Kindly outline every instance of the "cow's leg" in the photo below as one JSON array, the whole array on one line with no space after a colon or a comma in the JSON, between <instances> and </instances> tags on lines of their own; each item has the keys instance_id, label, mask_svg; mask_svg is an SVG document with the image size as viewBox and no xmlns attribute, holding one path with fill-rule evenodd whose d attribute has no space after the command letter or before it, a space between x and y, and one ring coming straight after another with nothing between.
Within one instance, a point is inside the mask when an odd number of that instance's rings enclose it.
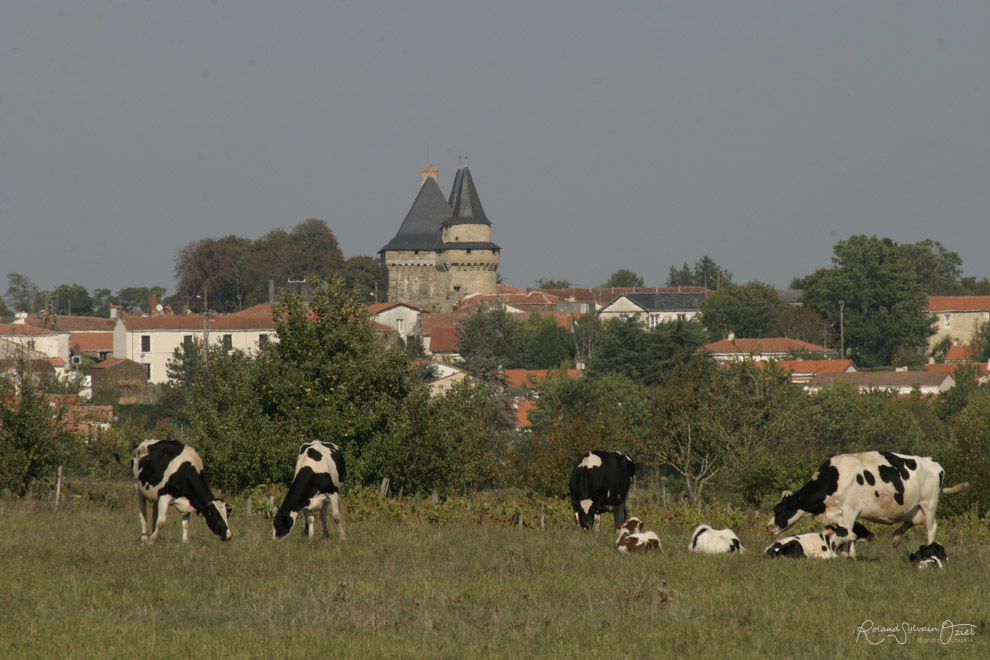
<instances>
[{"instance_id":1,"label":"cow's leg","mask_svg":"<svg viewBox=\"0 0 990 660\"><path fill-rule=\"evenodd\" d=\"M622 523L626 520L626 507L624 502L615 507L613 511L613 517L614 523L616 527Z\"/></svg>"},{"instance_id":2,"label":"cow's leg","mask_svg":"<svg viewBox=\"0 0 990 660\"><path fill-rule=\"evenodd\" d=\"M140 492L138 492L139 516L141 524L141 543L148 543L147 516L147 501Z\"/></svg>"},{"instance_id":3,"label":"cow's leg","mask_svg":"<svg viewBox=\"0 0 990 660\"><path fill-rule=\"evenodd\" d=\"M303 509L303 513L305 518L306 530L306 534L309 539L313 538L315 530L315 516L313 512L308 509Z\"/></svg>"},{"instance_id":4,"label":"cow's leg","mask_svg":"<svg viewBox=\"0 0 990 660\"><path fill-rule=\"evenodd\" d=\"M596 513L595 515L594 513L594 531L597 532L600 530L600 521L601 517L600 513Z\"/></svg>"},{"instance_id":5,"label":"cow's leg","mask_svg":"<svg viewBox=\"0 0 990 660\"><path fill-rule=\"evenodd\" d=\"M329 501L332 508L332 516L338 531L341 540L346 540L346 536L343 528L339 502L339 493L330 494ZM329 536L326 523L326 510L327 506L325 502L323 509L323 524L325 536Z\"/></svg>"},{"instance_id":6,"label":"cow's leg","mask_svg":"<svg viewBox=\"0 0 990 660\"><path fill-rule=\"evenodd\" d=\"M161 530L165 523L166 518L169 505L172 499L170 495L162 495L155 503L154 509L155 517L155 527L149 539L149 543L154 543L159 537Z\"/></svg>"},{"instance_id":7,"label":"cow's leg","mask_svg":"<svg viewBox=\"0 0 990 660\"><path fill-rule=\"evenodd\" d=\"M913 523L909 522L905 522L902 526L895 531L892 536L892 545L896 548L900 543L902 539L904 533L913 527Z\"/></svg>"},{"instance_id":8,"label":"cow's leg","mask_svg":"<svg viewBox=\"0 0 990 660\"><path fill-rule=\"evenodd\" d=\"M188 537L189 523L191 514L187 513L182 516L181 524L182 530L182 540L184 543L188 542Z\"/></svg>"},{"instance_id":9,"label":"cow's leg","mask_svg":"<svg viewBox=\"0 0 990 660\"><path fill-rule=\"evenodd\" d=\"M320 510L320 519L322 527L324 539L329 538L329 532L327 522L327 512L329 505L329 500L325 500Z\"/></svg>"},{"instance_id":10,"label":"cow's leg","mask_svg":"<svg viewBox=\"0 0 990 660\"><path fill-rule=\"evenodd\" d=\"M863 525L857 522L852 526L852 531L858 541L870 542L875 538L875 534Z\"/></svg>"},{"instance_id":11,"label":"cow's leg","mask_svg":"<svg viewBox=\"0 0 990 660\"><path fill-rule=\"evenodd\" d=\"M922 504L921 509L924 516L924 523L926 528L927 538L927 544L932 544L935 540L937 528L937 522L934 507L930 508L923 505Z\"/></svg>"}]
</instances>

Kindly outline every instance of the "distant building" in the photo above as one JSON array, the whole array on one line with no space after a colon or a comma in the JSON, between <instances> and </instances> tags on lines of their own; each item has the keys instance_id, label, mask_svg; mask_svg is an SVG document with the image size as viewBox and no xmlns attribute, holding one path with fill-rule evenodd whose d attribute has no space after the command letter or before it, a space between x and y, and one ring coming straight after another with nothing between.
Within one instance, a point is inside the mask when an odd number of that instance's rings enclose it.
<instances>
[{"instance_id":1,"label":"distant building","mask_svg":"<svg viewBox=\"0 0 990 660\"><path fill-rule=\"evenodd\" d=\"M496 272L500 262L500 247L491 241L491 223L482 208L469 168L465 165L458 169L449 199L445 199L439 188L436 168L423 168L421 188L397 234L379 253L386 280L386 296L388 302L400 302L437 312L450 312L459 300L471 293L496 294Z\"/></svg>"},{"instance_id":2,"label":"distant building","mask_svg":"<svg viewBox=\"0 0 990 660\"><path fill-rule=\"evenodd\" d=\"M926 310L936 318L935 328L936 333L928 339L929 351L946 337L955 345L969 345L978 327L990 321L990 296L929 296Z\"/></svg>"}]
</instances>

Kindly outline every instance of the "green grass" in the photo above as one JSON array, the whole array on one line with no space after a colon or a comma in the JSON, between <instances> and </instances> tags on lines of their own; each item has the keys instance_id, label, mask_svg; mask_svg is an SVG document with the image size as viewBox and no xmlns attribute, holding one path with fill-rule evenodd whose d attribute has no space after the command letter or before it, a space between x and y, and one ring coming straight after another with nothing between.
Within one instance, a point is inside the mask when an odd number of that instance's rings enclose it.
<instances>
[{"instance_id":1,"label":"green grass","mask_svg":"<svg viewBox=\"0 0 990 660\"><path fill-rule=\"evenodd\" d=\"M622 556L611 549L611 533L579 533L569 529L525 529L487 525L446 525L345 519L348 540L306 540L298 527L284 542L272 542L270 523L262 517L234 517L235 539L222 545L197 518L191 524L191 542L181 544L179 518L173 510L158 546L141 546L135 504L116 508L85 501L56 514L40 501L0 501L0 657L136 658L469 657L578 657L591 653L619 657L868 657L890 652L915 657L937 652L986 657L990 651L990 599L987 594L990 552L980 541L948 543L949 569L918 571L903 558L921 542L922 535L912 530L901 549L891 549L886 529L875 543L861 546L858 560L770 560L759 553L767 543L755 527L737 531L753 556L694 556L686 551L690 529L666 530L649 524L662 538L665 554ZM884 625L936 626L946 620L978 626L971 642L939 646L934 633L914 633L903 648L890 639L875 647L855 636L866 619Z\"/></svg>"}]
</instances>

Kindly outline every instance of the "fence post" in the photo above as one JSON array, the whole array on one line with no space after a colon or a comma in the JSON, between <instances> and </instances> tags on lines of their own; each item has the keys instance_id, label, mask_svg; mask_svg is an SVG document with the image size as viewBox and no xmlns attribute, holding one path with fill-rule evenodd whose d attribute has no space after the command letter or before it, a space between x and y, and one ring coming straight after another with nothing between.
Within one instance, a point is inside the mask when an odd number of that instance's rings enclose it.
<instances>
[{"instance_id":1,"label":"fence post","mask_svg":"<svg viewBox=\"0 0 990 660\"><path fill-rule=\"evenodd\" d=\"M379 497L383 498L387 496L390 484L390 479L387 477L382 480L379 492Z\"/></svg>"},{"instance_id":2,"label":"fence post","mask_svg":"<svg viewBox=\"0 0 990 660\"><path fill-rule=\"evenodd\" d=\"M55 511L59 510L61 496L61 492L63 471L63 467L60 465L57 472L57 481L56 485L54 502L53 506Z\"/></svg>"}]
</instances>

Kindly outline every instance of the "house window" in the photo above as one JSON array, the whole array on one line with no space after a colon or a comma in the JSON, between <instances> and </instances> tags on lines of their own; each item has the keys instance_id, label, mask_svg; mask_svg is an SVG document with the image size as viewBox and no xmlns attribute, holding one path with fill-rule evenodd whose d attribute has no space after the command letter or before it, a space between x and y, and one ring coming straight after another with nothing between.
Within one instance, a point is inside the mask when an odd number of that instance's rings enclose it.
<instances>
[{"instance_id":1,"label":"house window","mask_svg":"<svg viewBox=\"0 0 990 660\"><path fill-rule=\"evenodd\" d=\"M232 334L224 334L223 337L223 345L224 349L228 351L232 350Z\"/></svg>"},{"instance_id":2,"label":"house window","mask_svg":"<svg viewBox=\"0 0 990 660\"><path fill-rule=\"evenodd\" d=\"M141 335L141 352L151 352L151 339L150 335Z\"/></svg>"},{"instance_id":3,"label":"house window","mask_svg":"<svg viewBox=\"0 0 990 660\"><path fill-rule=\"evenodd\" d=\"M951 314L945 314L944 317L944 327L951 327Z\"/></svg>"},{"instance_id":4,"label":"house window","mask_svg":"<svg viewBox=\"0 0 990 660\"><path fill-rule=\"evenodd\" d=\"M193 343L193 335L184 335L183 340L183 347L186 352L190 351Z\"/></svg>"},{"instance_id":5,"label":"house window","mask_svg":"<svg viewBox=\"0 0 990 660\"><path fill-rule=\"evenodd\" d=\"M260 333L258 342L260 346L263 346L267 344L268 340L268 334L261 334Z\"/></svg>"},{"instance_id":6,"label":"house window","mask_svg":"<svg viewBox=\"0 0 990 660\"><path fill-rule=\"evenodd\" d=\"M678 313L677 315L677 319L683 321L687 320L687 314L685 313Z\"/></svg>"},{"instance_id":7,"label":"house window","mask_svg":"<svg viewBox=\"0 0 990 660\"><path fill-rule=\"evenodd\" d=\"M404 319L397 319L396 324L396 328L398 332L403 333L404 331Z\"/></svg>"}]
</instances>

